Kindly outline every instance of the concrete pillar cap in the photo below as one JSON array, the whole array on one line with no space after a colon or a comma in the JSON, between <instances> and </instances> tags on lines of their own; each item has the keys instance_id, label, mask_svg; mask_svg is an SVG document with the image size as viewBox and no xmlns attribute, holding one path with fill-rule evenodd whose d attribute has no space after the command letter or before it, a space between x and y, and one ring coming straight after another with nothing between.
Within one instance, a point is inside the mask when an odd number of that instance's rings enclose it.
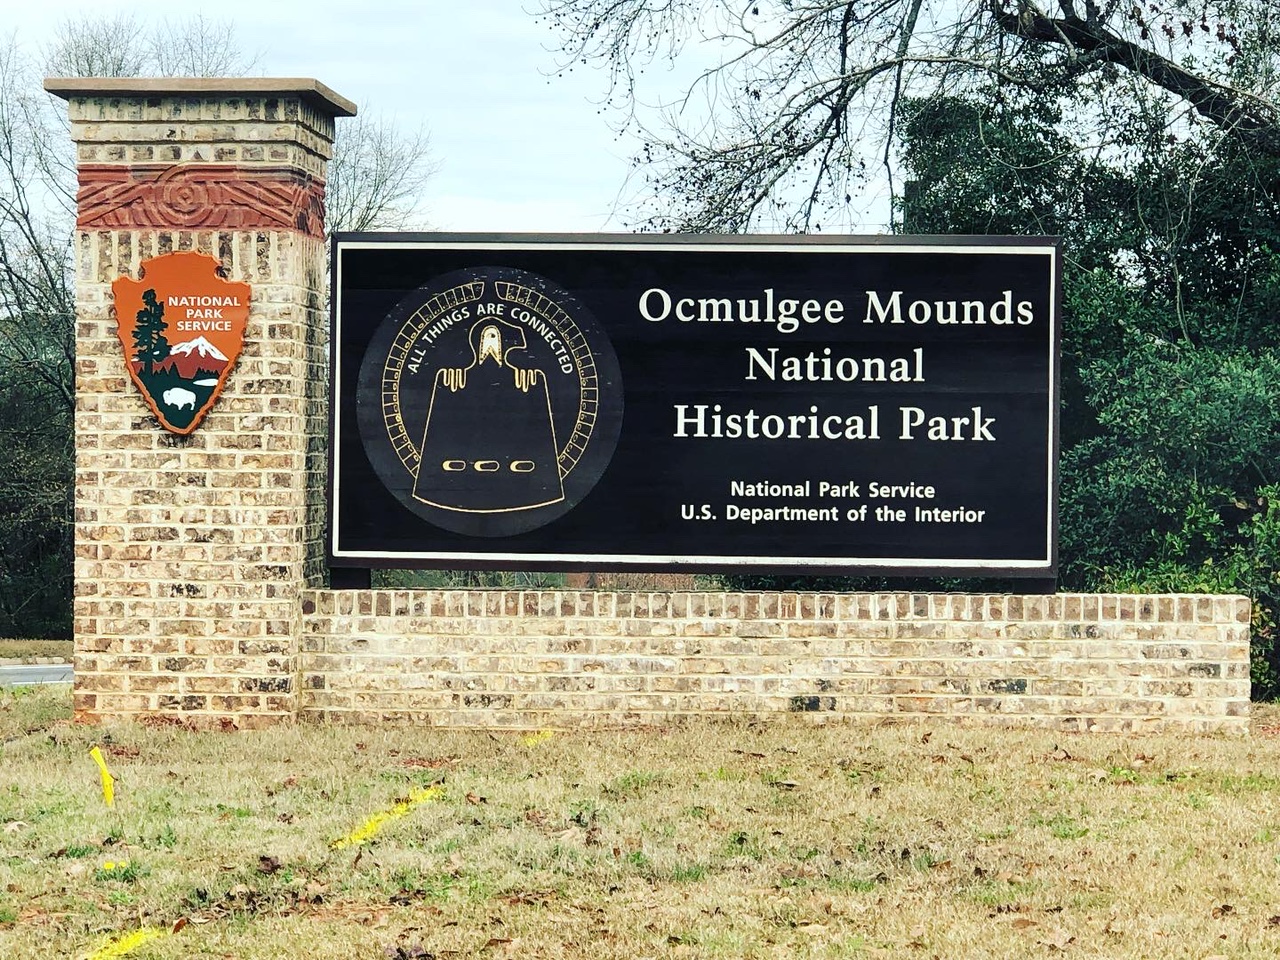
<instances>
[{"instance_id":1,"label":"concrete pillar cap","mask_svg":"<svg viewBox=\"0 0 1280 960\"><path fill-rule=\"evenodd\" d=\"M317 80L309 78L232 77L228 78L142 77L51 77L44 80L45 90L65 100L78 96L134 98L177 97L297 97L332 117L351 117L357 114L357 105Z\"/></svg>"}]
</instances>

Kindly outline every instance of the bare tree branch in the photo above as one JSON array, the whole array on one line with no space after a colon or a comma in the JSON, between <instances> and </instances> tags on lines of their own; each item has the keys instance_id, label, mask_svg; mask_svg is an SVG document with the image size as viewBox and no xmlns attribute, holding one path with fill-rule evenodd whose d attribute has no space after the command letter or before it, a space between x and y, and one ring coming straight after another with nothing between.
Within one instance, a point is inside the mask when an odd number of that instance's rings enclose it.
<instances>
[{"instance_id":1,"label":"bare tree branch","mask_svg":"<svg viewBox=\"0 0 1280 960\"><path fill-rule=\"evenodd\" d=\"M229 20L208 20L200 13L176 22L166 19L157 24L146 41L151 72L164 76L214 77L246 75L254 69L261 57L249 53L240 47L234 23Z\"/></svg>"},{"instance_id":2,"label":"bare tree branch","mask_svg":"<svg viewBox=\"0 0 1280 960\"><path fill-rule=\"evenodd\" d=\"M419 225L420 209L425 185L437 168L431 158L429 137L422 127L411 133L403 133L392 119L362 107L356 117L344 121L335 144L326 187L327 227L332 232L380 229L404 229Z\"/></svg>"},{"instance_id":3,"label":"bare tree branch","mask_svg":"<svg viewBox=\"0 0 1280 960\"><path fill-rule=\"evenodd\" d=\"M662 230L817 227L819 211L849 221L845 199L868 179L867 162L884 164L892 188L898 112L907 99L1011 85L1064 104L1081 121L1074 131L1081 143L1110 141L1109 127L1128 123L1136 106L1101 106L1123 77L1137 78L1164 105L1171 131L1187 123L1173 107L1187 102L1222 136L1238 139L1271 156L1280 156L1276 94L1280 86L1280 46L1275 39L1280 10L1272 0L1162 0L1160 4L1123 5L1113 0L951 0L935 4L912 0L542 0L541 10L560 37L565 67L581 62L605 68L622 129L645 145L636 158L630 204L640 226ZM698 62L696 78L670 106L655 113L641 106L640 70L679 61Z\"/></svg>"},{"instance_id":4,"label":"bare tree branch","mask_svg":"<svg viewBox=\"0 0 1280 960\"><path fill-rule=\"evenodd\" d=\"M990 0L993 19L1006 32L1037 43L1064 44L1070 49L1095 53L1101 61L1122 67L1192 105L1203 116L1228 133L1246 139L1269 154L1280 156L1280 116L1275 105L1249 93L1215 81L1185 68L1168 58L1118 35L1097 22L1091 22L1070 16L1060 19L1048 18L1024 2L1015 13L1000 0Z\"/></svg>"},{"instance_id":5,"label":"bare tree branch","mask_svg":"<svg viewBox=\"0 0 1280 960\"><path fill-rule=\"evenodd\" d=\"M111 16L82 16L64 20L56 27L53 41L46 49L43 67L46 74L52 76L116 77L144 75L148 73L145 47L139 40L146 32L136 14L122 12Z\"/></svg>"}]
</instances>

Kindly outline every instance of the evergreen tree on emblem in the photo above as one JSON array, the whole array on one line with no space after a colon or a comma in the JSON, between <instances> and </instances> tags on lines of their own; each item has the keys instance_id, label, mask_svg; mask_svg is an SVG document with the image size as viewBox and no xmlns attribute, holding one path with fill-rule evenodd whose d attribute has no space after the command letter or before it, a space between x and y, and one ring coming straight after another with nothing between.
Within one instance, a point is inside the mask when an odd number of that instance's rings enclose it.
<instances>
[{"instance_id":1,"label":"evergreen tree on emblem","mask_svg":"<svg viewBox=\"0 0 1280 960\"><path fill-rule=\"evenodd\" d=\"M164 305L157 300L155 289L147 289L142 295L145 307L137 313L133 339L136 352L136 359L143 364L143 377L151 377L153 373L153 365L168 358L170 354L170 348L164 333L168 325L164 319Z\"/></svg>"}]
</instances>

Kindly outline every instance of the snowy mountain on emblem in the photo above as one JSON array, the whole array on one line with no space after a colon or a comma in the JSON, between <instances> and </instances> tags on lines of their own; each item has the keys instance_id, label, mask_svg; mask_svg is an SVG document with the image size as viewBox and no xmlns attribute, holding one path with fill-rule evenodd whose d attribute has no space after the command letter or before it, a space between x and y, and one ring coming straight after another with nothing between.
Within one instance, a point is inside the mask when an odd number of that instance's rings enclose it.
<instances>
[{"instance_id":1,"label":"snowy mountain on emblem","mask_svg":"<svg viewBox=\"0 0 1280 960\"><path fill-rule=\"evenodd\" d=\"M202 336L191 340L171 345L169 357L156 365L156 371L172 373L187 381L202 373L219 375L226 366L229 359L219 349Z\"/></svg>"},{"instance_id":2,"label":"snowy mountain on emblem","mask_svg":"<svg viewBox=\"0 0 1280 960\"><path fill-rule=\"evenodd\" d=\"M202 357L210 357L217 361L226 362L228 358L204 337L198 337L191 340L172 345L169 353L185 356L190 356L194 353Z\"/></svg>"}]
</instances>

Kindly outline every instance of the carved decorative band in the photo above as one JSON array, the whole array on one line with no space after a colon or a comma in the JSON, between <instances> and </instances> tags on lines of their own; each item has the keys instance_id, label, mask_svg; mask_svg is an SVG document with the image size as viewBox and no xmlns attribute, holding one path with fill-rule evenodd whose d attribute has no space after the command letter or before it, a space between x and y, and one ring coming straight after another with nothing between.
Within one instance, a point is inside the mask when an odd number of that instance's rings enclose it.
<instances>
[{"instance_id":1,"label":"carved decorative band","mask_svg":"<svg viewBox=\"0 0 1280 960\"><path fill-rule=\"evenodd\" d=\"M202 164L179 164L162 166L82 166L79 170L77 227L93 229L207 229L230 230L253 229L295 230L312 237L324 237L324 182L291 168L248 169L234 166Z\"/></svg>"}]
</instances>

